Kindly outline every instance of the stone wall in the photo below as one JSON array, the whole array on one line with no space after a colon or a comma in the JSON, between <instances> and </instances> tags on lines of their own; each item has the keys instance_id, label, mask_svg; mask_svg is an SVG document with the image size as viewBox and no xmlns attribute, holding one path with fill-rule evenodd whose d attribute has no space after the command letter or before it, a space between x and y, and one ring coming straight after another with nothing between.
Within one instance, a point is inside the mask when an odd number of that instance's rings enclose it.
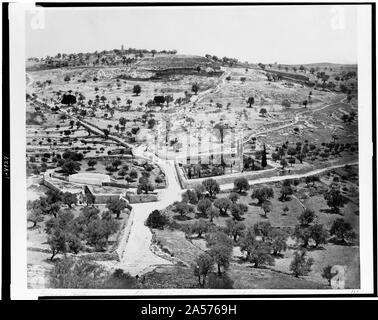
<instances>
[{"instance_id":1,"label":"stone wall","mask_svg":"<svg viewBox=\"0 0 378 320\"><path fill-rule=\"evenodd\" d=\"M132 204L133 203L138 203L153 202L158 201L158 197L157 194L149 193L151 194L126 194L126 197L128 201Z\"/></svg>"},{"instance_id":2,"label":"stone wall","mask_svg":"<svg viewBox=\"0 0 378 320\"><path fill-rule=\"evenodd\" d=\"M105 204L110 200L116 200L120 199L120 194L93 194L95 198L95 204Z\"/></svg>"},{"instance_id":3,"label":"stone wall","mask_svg":"<svg viewBox=\"0 0 378 320\"><path fill-rule=\"evenodd\" d=\"M270 169L251 172L245 171L246 172L241 172L230 174L211 177L192 179L186 179L180 167L176 163L175 165L176 170L180 184L182 189L190 189L196 187L194 186L201 184L205 180L210 178L216 180L220 184L224 184L233 183L236 178L244 177L248 180L252 180L262 178L271 177L277 175L277 169L274 168Z\"/></svg>"},{"instance_id":4,"label":"stone wall","mask_svg":"<svg viewBox=\"0 0 378 320\"><path fill-rule=\"evenodd\" d=\"M131 210L131 212L128 218L127 224L126 226L121 233L119 237L118 243L118 247L116 248L114 252L118 254L119 260L122 260L122 255L128 242L128 240L133 223L135 212L134 210Z\"/></svg>"},{"instance_id":5,"label":"stone wall","mask_svg":"<svg viewBox=\"0 0 378 320\"><path fill-rule=\"evenodd\" d=\"M47 180L44 178L42 182L42 184L50 189L51 189L56 192L61 192L61 189L55 185L51 182Z\"/></svg>"}]
</instances>

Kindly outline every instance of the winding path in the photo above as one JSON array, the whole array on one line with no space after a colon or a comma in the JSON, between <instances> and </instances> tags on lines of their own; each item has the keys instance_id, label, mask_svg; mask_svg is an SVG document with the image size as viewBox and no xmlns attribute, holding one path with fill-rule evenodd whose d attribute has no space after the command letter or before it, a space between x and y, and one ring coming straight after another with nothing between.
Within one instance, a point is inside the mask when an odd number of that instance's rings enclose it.
<instances>
[{"instance_id":1,"label":"winding path","mask_svg":"<svg viewBox=\"0 0 378 320\"><path fill-rule=\"evenodd\" d=\"M162 161L159 165L165 173L168 184L167 188L161 192L159 201L155 202L137 204L133 204L133 208L134 214L133 223L125 249L120 258L120 263L119 267L133 275L140 275L152 270L159 265L170 265L172 263L155 255L150 249L152 237L150 229L144 224L149 214L156 209L161 210L176 201L181 200L181 195L182 191L175 174L175 171L173 162L167 161Z\"/></svg>"}]
</instances>

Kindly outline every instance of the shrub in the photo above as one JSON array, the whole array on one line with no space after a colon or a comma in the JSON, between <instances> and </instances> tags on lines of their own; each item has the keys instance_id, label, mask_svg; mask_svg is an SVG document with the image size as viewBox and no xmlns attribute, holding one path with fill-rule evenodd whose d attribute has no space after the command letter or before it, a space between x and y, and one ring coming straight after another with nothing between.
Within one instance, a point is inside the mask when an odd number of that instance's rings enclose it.
<instances>
[{"instance_id":1,"label":"shrub","mask_svg":"<svg viewBox=\"0 0 378 320\"><path fill-rule=\"evenodd\" d=\"M159 176L158 175L155 179L155 182L159 184L164 182L164 180Z\"/></svg>"},{"instance_id":2,"label":"shrub","mask_svg":"<svg viewBox=\"0 0 378 320\"><path fill-rule=\"evenodd\" d=\"M158 210L155 210L151 212L146 221L145 225L151 228L164 229L164 227L168 222L167 218Z\"/></svg>"},{"instance_id":3,"label":"shrub","mask_svg":"<svg viewBox=\"0 0 378 320\"><path fill-rule=\"evenodd\" d=\"M193 190L188 190L182 194L182 201L187 203L194 204L194 205L198 203L198 198L196 192Z\"/></svg>"},{"instance_id":4,"label":"shrub","mask_svg":"<svg viewBox=\"0 0 378 320\"><path fill-rule=\"evenodd\" d=\"M243 177L241 177L234 180L234 187L240 194L242 191L246 191L250 189L248 188L250 187L247 179Z\"/></svg>"},{"instance_id":5,"label":"shrub","mask_svg":"<svg viewBox=\"0 0 378 320\"><path fill-rule=\"evenodd\" d=\"M282 101L282 106L286 108L290 108L291 104L289 100L286 99Z\"/></svg>"},{"instance_id":6,"label":"shrub","mask_svg":"<svg viewBox=\"0 0 378 320\"><path fill-rule=\"evenodd\" d=\"M330 230L330 234L334 236L340 241L344 242L345 243L352 240L356 238L356 236L350 223L341 218L337 218L333 223Z\"/></svg>"}]
</instances>

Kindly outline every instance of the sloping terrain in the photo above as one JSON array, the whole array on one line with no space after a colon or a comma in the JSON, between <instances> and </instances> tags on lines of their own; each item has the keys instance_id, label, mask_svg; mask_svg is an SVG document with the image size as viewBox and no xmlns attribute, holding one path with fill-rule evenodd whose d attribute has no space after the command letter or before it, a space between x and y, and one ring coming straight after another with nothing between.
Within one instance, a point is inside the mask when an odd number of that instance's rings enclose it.
<instances>
[{"instance_id":1,"label":"sloping terrain","mask_svg":"<svg viewBox=\"0 0 378 320\"><path fill-rule=\"evenodd\" d=\"M201 56L189 55L169 55L165 56L161 56L148 58L143 59L138 65L139 68L154 70L178 69L183 68L194 69L201 65L201 67L208 66L212 67L215 64L210 60Z\"/></svg>"}]
</instances>

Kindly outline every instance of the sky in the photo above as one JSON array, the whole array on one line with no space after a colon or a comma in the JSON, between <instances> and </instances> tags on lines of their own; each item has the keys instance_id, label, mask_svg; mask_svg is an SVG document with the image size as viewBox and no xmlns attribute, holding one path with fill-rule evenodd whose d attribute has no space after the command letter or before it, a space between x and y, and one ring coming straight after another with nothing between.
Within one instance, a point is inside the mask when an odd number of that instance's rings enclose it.
<instances>
[{"instance_id":1,"label":"sky","mask_svg":"<svg viewBox=\"0 0 378 320\"><path fill-rule=\"evenodd\" d=\"M176 49L179 54L195 54L200 55L211 54L220 57L226 56L253 63L265 63L298 64L321 62L344 63L357 63L357 9L353 6L254 6L228 7L186 7L95 8L55 8L43 9L43 13L26 12L26 57L42 57L47 55L54 56L58 53L68 53L91 52L121 48L122 43L127 48L166 50Z\"/></svg>"}]
</instances>

